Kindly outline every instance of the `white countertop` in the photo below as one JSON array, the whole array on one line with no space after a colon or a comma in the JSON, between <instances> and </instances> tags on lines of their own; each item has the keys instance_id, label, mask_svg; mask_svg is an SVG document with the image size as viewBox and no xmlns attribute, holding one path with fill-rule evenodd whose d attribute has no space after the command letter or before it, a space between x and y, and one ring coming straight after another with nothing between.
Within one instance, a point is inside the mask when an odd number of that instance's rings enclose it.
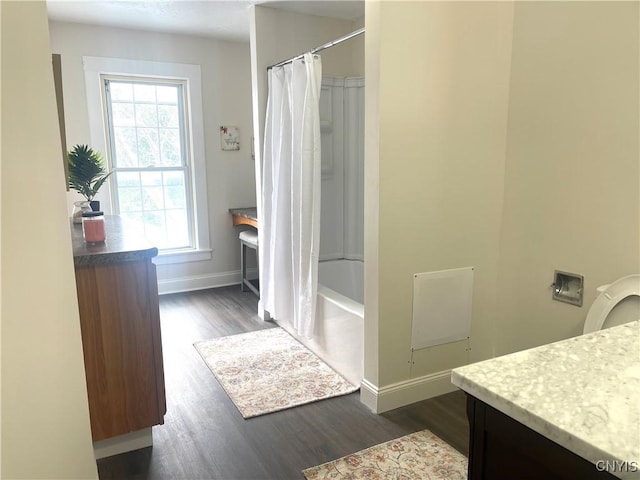
<instances>
[{"instance_id":1,"label":"white countertop","mask_svg":"<svg viewBox=\"0 0 640 480\"><path fill-rule=\"evenodd\" d=\"M631 323L461 367L452 370L452 383L468 393L580 456L595 464L600 460L636 462L630 472L610 472L622 478L638 478L640 466L640 320Z\"/></svg>"}]
</instances>

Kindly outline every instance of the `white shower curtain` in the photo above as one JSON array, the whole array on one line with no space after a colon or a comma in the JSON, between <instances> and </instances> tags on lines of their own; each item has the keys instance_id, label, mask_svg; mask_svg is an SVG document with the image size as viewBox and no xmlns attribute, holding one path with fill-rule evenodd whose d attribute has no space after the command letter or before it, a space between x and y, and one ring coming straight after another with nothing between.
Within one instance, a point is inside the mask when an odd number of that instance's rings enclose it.
<instances>
[{"instance_id":1,"label":"white shower curtain","mask_svg":"<svg viewBox=\"0 0 640 480\"><path fill-rule=\"evenodd\" d=\"M287 322L301 335L311 339L314 331L320 230L320 189L321 173L319 99L321 84L321 58L306 53L304 58L287 65L269 70L269 94L267 108L262 175L262 216L259 227L261 300L265 310L278 321Z\"/></svg>"}]
</instances>

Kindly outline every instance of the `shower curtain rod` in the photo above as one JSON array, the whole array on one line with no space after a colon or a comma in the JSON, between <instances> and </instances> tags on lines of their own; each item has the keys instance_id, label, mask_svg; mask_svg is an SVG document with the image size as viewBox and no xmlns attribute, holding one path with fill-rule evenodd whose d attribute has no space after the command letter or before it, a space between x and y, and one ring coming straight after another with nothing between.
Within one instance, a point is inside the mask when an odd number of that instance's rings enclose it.
<instances>
[{"instance_id":1,"label":"shower curtain rod","mask_svg":"<svg viewBox=\"0 0 640 480\"><path fill-rule=\"evenodd\" d=\"M309 51L308 53L314 54L339 44L354 37L365 33L365 28L360 28L362 29L357 30L335 40L326 43ZM304 57L305 52L289 59L267 67L267 70L287 64Z\"/></svg>"}]
</instances>

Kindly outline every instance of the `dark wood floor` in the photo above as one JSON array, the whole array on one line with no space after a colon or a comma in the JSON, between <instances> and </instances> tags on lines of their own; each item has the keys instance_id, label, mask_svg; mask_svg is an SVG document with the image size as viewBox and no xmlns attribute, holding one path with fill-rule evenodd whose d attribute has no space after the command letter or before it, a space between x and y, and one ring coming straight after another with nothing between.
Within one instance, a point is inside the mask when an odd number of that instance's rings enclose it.
<instances>
[{"instance_id":1,"label":"dark wood floor","mask_svg":"<svg viewBox=\"0 0 640 480\"><path fill-rule=\"evenodd\" d=\"M465 396L459 391L378 415L371 413L359 400L359 392L245 420L240 414L194 348L193 342L265 328L272 328L274 324L262 322L256 315L257 298L235 286L204 291L163 296L160 300L167 402L165 424L153 428L154 447L98 460L98 467L100 479L210 479L233 480L266 479L304 479L301 470L422 429L428 428L463 453L468 454L468 425L465 412Z\"/></svg>"}]
</instances>

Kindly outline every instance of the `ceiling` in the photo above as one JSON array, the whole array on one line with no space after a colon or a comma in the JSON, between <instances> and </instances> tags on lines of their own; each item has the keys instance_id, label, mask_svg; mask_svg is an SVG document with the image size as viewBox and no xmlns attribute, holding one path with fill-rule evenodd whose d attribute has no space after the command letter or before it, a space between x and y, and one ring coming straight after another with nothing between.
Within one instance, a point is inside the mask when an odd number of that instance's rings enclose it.
<instances>
[{"instance_id":1,"label":"ceiling","mask_svg":"<svg viewBox=\"0 0 640 480\"><path fill-rule=\"evenodd\" d=\"M364 0L309 0L287 1L256 0L119 0L47 0L49 18L53 20L143 30L196 35L245 42L249 42L249 13L251 5L259 5L302 13L348 20L354 20L364 16Z\"/></svg>"}]
</instances>

